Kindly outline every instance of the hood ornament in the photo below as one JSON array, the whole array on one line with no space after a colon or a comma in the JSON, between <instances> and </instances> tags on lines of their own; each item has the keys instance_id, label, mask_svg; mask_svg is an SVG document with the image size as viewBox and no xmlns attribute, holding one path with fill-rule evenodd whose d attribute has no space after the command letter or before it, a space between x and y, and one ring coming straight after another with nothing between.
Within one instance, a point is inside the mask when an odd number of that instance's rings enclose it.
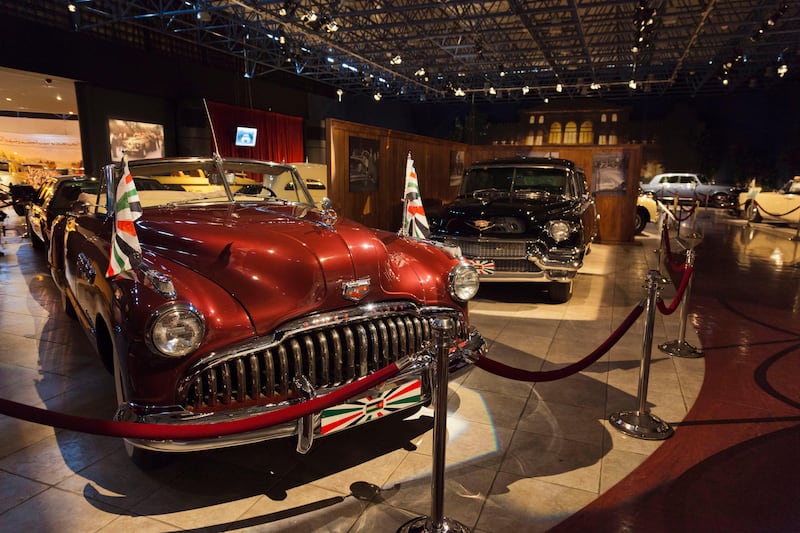
<instances>
[{"instance_id":1,"label":"hood ornament","mask_svg":"<svg viewBox=\"0 0 800 533\"><path fill-rule=\"evenodd\" d=\"M364 298L369 293L370 287L370 279L369 277L342 283L342 297L353 302L358 302Z\"/></svg>"},{"instance_id":2,"label":"hood ornament","mask_svg":"<svg viewBox=\"0 0 800 533\"><path fill-rule=\"evenodd\" d=\"M470 226L476 229L480 232L482 232L492 228L496 225L492 221L486 220L478 219L480 220L476 220L466 223Z\"/></svg>"}]
</instances>

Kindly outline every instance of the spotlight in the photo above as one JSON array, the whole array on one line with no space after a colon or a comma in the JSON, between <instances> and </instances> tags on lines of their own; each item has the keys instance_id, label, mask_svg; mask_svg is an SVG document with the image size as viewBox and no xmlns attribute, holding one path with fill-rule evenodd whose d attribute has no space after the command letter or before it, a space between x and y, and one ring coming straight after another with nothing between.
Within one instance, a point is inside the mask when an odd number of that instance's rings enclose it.
<instances>
[{"instance_id":1,"label":"spotlight","mask_svg":"<svg viewBox=\"0 0 800 533\"><path fill-rule=\"evenodd\" d=\"M562 85L561 83L557 83L556 88L556 92L561 93L563 89Z\"/></svg>"},{"instance_id":2,"label":"spotlight","mask_svg":"<svg viewBox=\"0 0 800 533\"><path fill-rule=\"evenodd\" d=\"M336 93L338 97L338 101L341 102L342 102L342 97L344 93L344 91L340 88L338 89L337 89Z\"/></svg>"},{"instance_id":3,"label":"spotlight","mask_svg":"<svg viewBox=\"0 0 800 533\"><path fill-rule=\"evenodd\" d=\"M393 65L400 65L402 62L402 57L398 54L391 59L390 62Z\"/></svg>"},{"instance_id":4,"label":"spotlight","mask_svg":"<svg viewBox=\"0 0 800 533\"><path fill-rule=\"evenodd\" d=\"M628 83L629 88L635 90L637 87L637 83L635 80L631 79Z\"/></svg>"},{"instance_id":5,"label":"spotlight","mask_svg":"<svg viewBox=\"0 0 800 533\"><path fill-rule=\"evenodd\" d=\"M465 91L462 88L458 87L460 88L456 88L454 92L454 95L458 97L462 97L466 96L466 95Z\"/></svg>"},{"instance_id":6,"label":"spotlight","mask_svg":"<svg viewBox=\"0 0 800 533\"><path fill-rule=\"evenodd\" d=\"M784 64L782 64L777 68L777 72L779 76L779 77L783 78L786 74L788 71L788 66Z\"/></svg>"},{"instance_id":7,"label":"spotlight","mask_svg":"<svg viewBox=\"0 0 800 533\"><path fill-rule=\"evenodd\" d=\"M426 72L424 68L420 67L415 73L415 77L416 76L420 77L425 76Z\"/></svg>"},{"instance_id":8,"label":"spotlight","mask_svg":"<svg viewBox=\"0 0 800 533\"><path fill-rule=\"evenodd\" d=\"M527 95L529 93L530 89L528 86L523 86L522 89L522 93L523 95Z\"/></svg>"},{"instance_id":9,"label":"spotlight","mask_svg":"<svg viewBox=\"0 0 800 533\"><path fill-rule=\"evenodd\" d=\"M373 97L376 102L379 102L382 98L382 96L380 92L376 92Z\"/></svg>"},{"instance_id":10,"label":"spotlight","mask_svg":"<svg viewBox=\"0 0 800 533\"><path fill-rule=\"evenodd\" d=\"M725 87L726 86L729 84L729 80L726 78L725 77L722 81L722 83Z\"/></svg>"},{"instance_id":11,"label":"spotlight","mask_svg":"<svg viewBox=\"0 0 800 533\"><path fill-rule=\"evenodd\" d=\"M496 95L497 93L496 88L495 90L494 86L491 86L488 91L490 95Z\"/></svg>"},{"instance_id":12,"label":"spotlight","mask_svg":"<svg viewBox=\"0 0 800 533\"><path fill-rule=\"evenodd\" d=\"M546 96L543 100L545 104L548 104L549 102L549 98L547 97Z\"/></svg>"},{"instance_id":13,"label":"spotlight","mask_svg":"<svg viewBox=\"0 0 800 533\"><path fill-rule=\"evenodd\" d=\"M599 90L601 86L600 85L600 84L596 82L592 82L590 86L591 89L594 90Z\"/></svg>"}]
</instances>

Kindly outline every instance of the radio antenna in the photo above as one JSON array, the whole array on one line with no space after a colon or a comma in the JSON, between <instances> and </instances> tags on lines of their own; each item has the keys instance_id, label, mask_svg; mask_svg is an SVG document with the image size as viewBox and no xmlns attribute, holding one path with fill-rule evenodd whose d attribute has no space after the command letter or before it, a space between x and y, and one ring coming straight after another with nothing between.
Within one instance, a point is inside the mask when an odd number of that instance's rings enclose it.
<instances>
[{"instance_id":1,"label":"radio antenna","mask_svg":"<svg viewBox=\"0 0 800 533\"><path fill-rule=\"evenodd\" d=\"M217 140L213 123L211 117L207 102L205 98L202 99L203 103L211 133L215 154L219 154L219 148Z\"/></svg>"}]
</instances>

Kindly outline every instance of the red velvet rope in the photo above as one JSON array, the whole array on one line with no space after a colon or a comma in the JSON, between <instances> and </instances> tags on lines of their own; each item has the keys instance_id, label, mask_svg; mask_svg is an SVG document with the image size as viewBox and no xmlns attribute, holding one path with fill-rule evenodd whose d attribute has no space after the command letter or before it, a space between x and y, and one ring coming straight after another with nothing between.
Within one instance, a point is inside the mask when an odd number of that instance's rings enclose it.
<instances>
[{"instance_id":1,"label":"red velvet rope","mask_svg":"<svg viewBox=\"0 0 800 533\"><path fill-rule=\"evenodd\" d=\"M686 267L682 264L678 264L674 261L673 256L671 250L670 239L668 229L665 224L663 230L662 237L662 241L664 242L667 261L671 269L675 272L679 272L684 271Z\"/></svg>"},{"instance_id":2,"label":"red velvet rope","mask_svg":"<svg viewBox=\"0 0 800 533\"><path fill-rule=\"evenodd\" d=\"M665 315L670 315L676 310L681 300L691 278L693 267L690 267L685 268L684 273L675 296L669 307L664 304L663 300L659 299L656 304L660 312Z\"/></svg>"},{"instance_id":3,"label":"red velvet rope","mask_svg":"<svg viewBox=\"0 0 800 533\"><path fill-rule=\"evenodd\" d=\"M556 370L548 371L530 371L509 366L484 356L478 358L476 366L495 375L519 381L532 382L540 382L553 381L564 378L581 371L595 362L606 353L623 336L644 310L643 306L639 303L617 329L595 350L581 360Z\"/></svg>"},{"instance_id":4,"label":"red velvet rope","mask_svg":"<svg viewBox=\"0 0 800 533\"><path fill-rule=\"evenodd\" d=\"M141 423L87 418L46 410L0 398L0 413L31 422L86 433L114 437L150 440L194 440L255 431L288 422L338 404L357 396L398 374L400 370L396 362L370 375L322 396L267 413L240 420L216 423L176 425Z\"/></svg>"},{"instance_id":5,"label":"red velvet rope","mask_svg":"<svg viewBox=\"0 0 800 533\"><path fill-rule=\"evenodd\" d=\"M676 211L675 217L678 222L682 222L686 220L693 214L697 207L696 203L690 209L686 210L679 206L677 210ZM682 217L678 216L677 211L684 212L686 213L686 217Z\"/></svg>"},{"instance_id":6,"label":"red velvet rope","mask_svg":"<svg viewBox=\"0 0 800 533\"><path fill-rule=\"evenodd\" d=\"M758 204L757 200L754 200L756 206L769 216L777 218L781 218L786 216L800 209L800 206L796 207L785 213L781 214L775 214L770 212L765 209L759 204Z\"/></svg>"}]
</instances>

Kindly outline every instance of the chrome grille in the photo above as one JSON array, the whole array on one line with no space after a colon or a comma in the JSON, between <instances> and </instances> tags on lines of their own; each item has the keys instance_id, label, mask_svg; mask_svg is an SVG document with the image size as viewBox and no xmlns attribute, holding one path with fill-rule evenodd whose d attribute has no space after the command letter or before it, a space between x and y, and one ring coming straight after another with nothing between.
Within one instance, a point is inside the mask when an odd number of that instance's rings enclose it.
<instances>
[{"instance_id":1,"label":"chrome grille","mask_svg":"<svg viewBox=\"0 0 800 533\"><path fill-rule=\"evenodd\" d=\"M528 242L524 241L488 240L460 239L456 238L455 242L461 249L462 254L466 257L473 258L486 258L490 259L507 258L525 258L526 254Z\"/></svg>"},{"instance_id":2,"label":"chrome grille","mask_svg":"<svg viewBox=\"0 0 800 533\"><path fill-rule=\"evenodd\" d=\"M408 313L397 313L353 320L332 321L330 325L309 329L285 332L280 341L247 353L221 358L195 369L179 392L183 406L189 410L200 412L214 409L280 402L300 395L293 383L295 377L305 376L315 389L336 386L366 375L421 349L423 344L431 338L430 322L425 317Z\"/></svg>"},{"instance_id":3,"label":"chrome grille","mask_svg":"<svg viewBox=\"0 0 800 533\"><path fill-rule=\"evenodd\" d=\"M541 272L541 269L532 262L524 259L514 259L510 260L495 260L495 272L528 272L532 273L537 272Z\"/></svg>"}]
</instances>

